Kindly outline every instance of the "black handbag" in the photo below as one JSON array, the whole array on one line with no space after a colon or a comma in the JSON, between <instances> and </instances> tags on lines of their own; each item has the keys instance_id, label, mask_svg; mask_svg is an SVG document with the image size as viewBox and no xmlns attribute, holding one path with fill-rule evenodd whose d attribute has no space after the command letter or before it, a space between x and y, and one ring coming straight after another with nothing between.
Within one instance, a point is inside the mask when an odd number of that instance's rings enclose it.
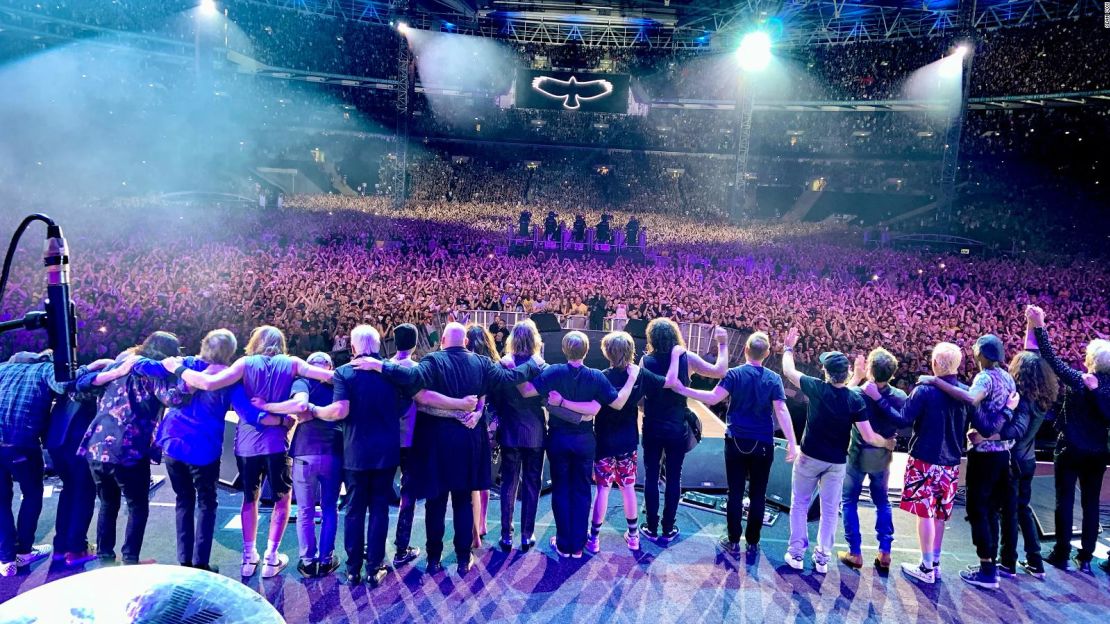
<instances>
[{"instance_id":1,"label":"black handbag","mask_svg":"<svg viewBox=\"0 0 1110 624\"><path fill-rule=\"evenodd\" d=\"M685 414L686 428L685 438L686 440L686 452L689 453L699 444L703 436L703 427L699 418L691 411L687 410Z\"/></svg>"}]
</instances>

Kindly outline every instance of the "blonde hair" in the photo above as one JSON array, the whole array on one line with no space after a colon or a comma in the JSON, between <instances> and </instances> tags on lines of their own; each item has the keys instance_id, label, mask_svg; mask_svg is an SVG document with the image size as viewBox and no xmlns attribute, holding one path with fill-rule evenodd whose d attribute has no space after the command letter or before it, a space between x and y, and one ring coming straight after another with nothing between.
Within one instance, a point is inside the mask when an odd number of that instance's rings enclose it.
<instances>
[{"instance_id":1,"label":"blonde hair","mask_svg":"<svg viewBox=\"0 0 1110 624\"><path fill-rule=\"evenodd\" d=\"M1085 363L1089 371L1095 373L1103 373L1110 372L1110 340L1100 339L1094 339L1087 345L1086 352Z\"/></svg>"},{"instance_id":2,"label":"blonde hair","mask_svg":"<svg viewBox=\"0 0 1110 624\"><path fill-rule=\"evenodd\" d=\"M589 339L585 334L579 331L571 331L563 337L561 345L563 353L569 361L584 359L589 349Z\"/></svg>"},{"instance_id":3,"label":"blonde hair","mask_svg":"<svg viewBox=\"0 0 1110 624\"><path fill-rule=\"evenodd\" d=\"M962 362L963 354L961 350L957 345L947 342L940 342L933 348L931 359L934 373L938 376L953 375L957 373Z\"/></svg>"},{"instance_id":4,"label":"blonde hair","mask_svg":"<svg viewBox=\"0 0 1110 624\"><path fill-rule=\"evenodd\" d=\"M231 331L221 328L209 332L202 340L200 350L200 359L213 364L229 365L237 350L237 339Z\"/></svg>"},{"instance_id":5,"label":"blonde hair","mask_svg":"<svg viewBox=\"0 0 1110 624\"><path fill-rule=\"evenodd\" d=\"M616 369L621 369L625 368L633 362L635 358L635 342L629 333L622 331L608 333L602 340L601 345L602 352L609 361L612 367Z\"/></svg>"},{"instance_id":6,"label":"blonde hair","mask_svg":"<svg viewBox=\"0 0 1110 624\"><path fill-rule=\"evenodd\" d=\"M761 361L769 354L770 348L770 340L766 333L759 331L751 334L748 338L745 344L745 348L750 356L754 360Z\"/></svg>"},{"instance_id":7,"label":"blonde hair","mask_svg":"<svg viewBox=\"0 0 1110 624\"><path fill-rule=\"evenodd\" d=\"M350 341L351 351L356 355L368 355L377 353L380 347L380 335L372 325L357 325L351 332Z\"/></svg>"},{"instance_id":8,"label":"blonde hair","mask_svg":"<svg viewBox=\"0 0 1110 624\"><path fill-rule=\"evenodd\" d=\"M256 327L252 332L245 350L247 355L268 355L272 356L286 353L286 340L284 335L281 330L273 326L267 325Z\"/></svg>"},{"instance_id":9,"label":"blonde hair","mask_svg":"<svg viewBox=\"0 0 1110 624\"><path fill-rule=\"evenodd\" d=\"M506 346L506 353L514 355L524 355L531 356L539 353L541 340L538 329L534 322L529 319L525 319L514 325L508 338Z\"/></svg>"}]
</instances>

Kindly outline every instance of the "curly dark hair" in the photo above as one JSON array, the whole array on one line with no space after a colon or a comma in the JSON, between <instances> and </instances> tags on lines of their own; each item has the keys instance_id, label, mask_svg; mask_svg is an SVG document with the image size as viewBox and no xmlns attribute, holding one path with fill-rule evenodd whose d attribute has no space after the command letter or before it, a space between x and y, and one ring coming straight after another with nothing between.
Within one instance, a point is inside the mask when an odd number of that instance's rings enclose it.
<instances>
[{"instance_id":1,"label":"curly dark hair","mask_svg":"<svg viewBox=\"0 0 1110 624\"><path fill-rule=\"evenodd\" d=\"M155 331L147 337L141 345L133 348L133 353L154 360L162 360L168 357L172 357L180 355L180 343L178 337L170 332L160 331Z\"/></svg>"},{"instance_id":2,"label":"curly dark hair","mask_svg":"<svg viewBox=\"0 0 1110 624\"><path fill-rule=\"evenodd\" d=\"M649 322L646 330L647 346L646 352L665 358L670 357L672 349L676 346L685 346L684 340L676 323L668 318L656 318Z\"/></svg>"},{"instance_id":3,"label":"curly dark hair","mask_svg":"<svg viewBox=\"0 0 1110 624\"><path fill-rule=\"evenodd\" d=\"M1029 401L1039 410L1043 412L1049 410L1056 401L1059 393L1059 385L1057 376L1051 369L1048 363L1036 353L1029 351L1023 351L1014 356L1009 366L1009 371L1015 381L1017 390L1020 394L1022 399Z\"/></svg>"}]
</instances>

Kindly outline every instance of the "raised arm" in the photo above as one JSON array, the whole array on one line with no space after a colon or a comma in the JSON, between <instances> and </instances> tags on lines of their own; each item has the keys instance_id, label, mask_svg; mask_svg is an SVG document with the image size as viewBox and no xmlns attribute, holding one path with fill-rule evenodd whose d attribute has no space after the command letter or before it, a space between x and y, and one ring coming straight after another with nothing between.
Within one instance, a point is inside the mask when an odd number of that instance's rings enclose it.
<instances>
[{"instance_id":1,"label":"raised arm","mask_svg":"<svg viewBox=\"0 0 1110 624\"><path fill-rule=\"evenodd\" d=\"M802 373L796 369L793 354L793 350L797 343L799 334L796 328L792 328L788 331L784 341L784 352L782 357L783 377L796 387L800 388Z\"/></svg>"},{"instance_id":2,"label":"raised arm","mask_svg":"<svg viewBox=\"0 0 1110 624\"><path fill-rule=\"evenodd\" d=\"M714 331L714 338L717 344L717 356L715 362L711 365L694 352L687 352L688 364L693 371L705 377L718 379L723 378L728 368L728 333L721 327L716 327Z\"/></svg>"},{"instance_id":3,"label":"raised arm","mask_svg":"<svg viewBox=\"0 0 1110 624\"><path fill-rule=\"evenodd\" d=\"M1069 366L1058 357L1049 339L1045 325L1043 310L1036 306L1028 306L1026 313L1028 324L1033 327L1036 342L1039 346L1041 355L1064 384L1073 390L1080 392L1084 390L1083 373Z\"/></svg>"}]
</instances>

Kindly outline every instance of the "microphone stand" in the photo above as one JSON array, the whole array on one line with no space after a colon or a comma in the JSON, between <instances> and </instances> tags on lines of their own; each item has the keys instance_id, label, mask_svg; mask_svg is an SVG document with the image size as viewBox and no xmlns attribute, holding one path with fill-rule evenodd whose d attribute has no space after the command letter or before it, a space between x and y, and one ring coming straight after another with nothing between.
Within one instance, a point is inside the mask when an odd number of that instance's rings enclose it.
<instances>
[{"instance_id":1,"label":"microphone stand","mask_svg":"<svg viewBox=\"0 0 1110 624\"><path fill-rule=\"evenodd\" d=\"M15 330L30 330L45 329L47 321L47 313L42 311L30 311L21 319L15 319L4 322L0 322L0 334Z\"/></svg>"}]
</instances>

